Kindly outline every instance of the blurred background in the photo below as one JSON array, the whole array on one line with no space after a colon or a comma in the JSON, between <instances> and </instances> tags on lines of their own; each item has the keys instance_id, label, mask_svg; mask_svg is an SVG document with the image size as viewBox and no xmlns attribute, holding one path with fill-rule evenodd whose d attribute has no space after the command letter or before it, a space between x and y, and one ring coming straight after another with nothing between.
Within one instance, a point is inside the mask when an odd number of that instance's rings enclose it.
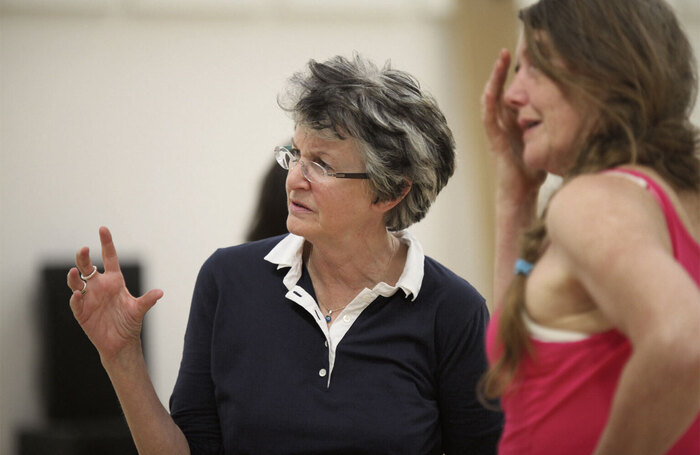
<instances>
[{"instance_id":1,"label":"blurred background","mask_svg":"<svg viewBox=\"0 0 700 455\"><path fill-rule=\"evenodd\" d=\"M86 244L99 261L98 226L110 227L122 262L134 267L130 285L142 292L158 286L166 295L147 315L144 335L149 367L157 392L166 405L177 374L192 290L200 265L216 248L243 242L253 216L263 177L271 162L273 147L287 140L293 132L292 120L276 106L276 97L293 71L302 70L309 59L323 60L337 54L349 56L356 50L380 64L390 59L394 67L411 72L439 102L456 136L458 170L423 222L410 228L422 242L426 252L474 284L490 300L493 233L492 174L486 142L480 126L480 94L500 47L514 48L518 31L515 11L529 1L507 0L0 0L0 454L18 454L22 429L50 427L53 416L47 410L47 369L42 363L49 346L59 351L60 332L48 340L47 314L70 315L65 277L76 250ZM700 46L700 1L677 0L672 2L697 50ZM100 360L90 351L78 360L94 366ZM45 288L50 282L59 287L50 292Z\"/></svg>"}]
</instances>

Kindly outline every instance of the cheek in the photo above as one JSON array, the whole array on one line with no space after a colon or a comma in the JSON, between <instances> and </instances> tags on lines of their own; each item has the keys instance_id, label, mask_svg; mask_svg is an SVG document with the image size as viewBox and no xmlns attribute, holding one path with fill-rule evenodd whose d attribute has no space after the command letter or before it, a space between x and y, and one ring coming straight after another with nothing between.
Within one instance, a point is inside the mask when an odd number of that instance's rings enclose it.
<instances>
[{"instance_id":1,"label":"cheek","mask_svg":"<svg viewBox=\"0 0 700 455\"><path fill-rule=\"evenodd\" d=\"M589 127L589 122L577 112L571 114L570 127L566 130L567 136L566 138L571 148L578 148L583 142L588 135Z\"/></svg>"}]
</instances>

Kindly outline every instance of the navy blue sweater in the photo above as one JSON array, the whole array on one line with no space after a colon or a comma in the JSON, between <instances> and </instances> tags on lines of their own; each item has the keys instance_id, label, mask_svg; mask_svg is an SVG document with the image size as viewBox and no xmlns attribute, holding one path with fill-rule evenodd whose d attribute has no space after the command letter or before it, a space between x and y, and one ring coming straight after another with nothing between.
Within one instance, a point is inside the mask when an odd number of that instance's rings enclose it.
<instances>
[{"instance_id":1,"label":"navy blue sweater","mask_svg":"<svg viewBox=\"0 0 700 455\"><path fill-rule=\"evenodd\" d=\"M414 302L400 291L388 298L379 296L359 316L338 346L330 385L318 370L329 368L325 336L308 312L284 296L287 292L282 280L288 269L277 270L277 266L262 259L282 238L277 237L216 251L203 265L195 287L179 375L170 401L171 415L187 437L192 454L349 454L417 454L493 454L502 426L502 415L484 409L476 399L476 383L486 367L483 336L489 315L483 299L471 285L432 259L425 257L423 286ZM305 269L298 285L314 296L312 284Z\"/></svg>"}]
</instances>

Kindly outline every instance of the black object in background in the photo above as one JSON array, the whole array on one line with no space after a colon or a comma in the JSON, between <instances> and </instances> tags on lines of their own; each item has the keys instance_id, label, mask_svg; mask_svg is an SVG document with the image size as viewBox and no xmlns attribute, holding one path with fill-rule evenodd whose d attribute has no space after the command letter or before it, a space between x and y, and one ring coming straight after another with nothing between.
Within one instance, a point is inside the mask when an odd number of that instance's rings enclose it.
<instances>
[{"instance_id":1,"label":"black object in background","mask_svg":"<svg viewBox=\"0 0 700 455\"><path fill-rule=\"evenodd\" d=\"M71 294L66 282L67 273L72 265L47 265L41 270L42 288L37 309L40 341L41 402L44 408L45 424L39 427L23 429L18 435L19 455L117 455L137 454L117 398L108 377L101 364L98 353L75 319L68 303ZM129 291L136 296L141 294L140 266L134 264L122 264L121 268Z\"/></svg>"}]
</instances>

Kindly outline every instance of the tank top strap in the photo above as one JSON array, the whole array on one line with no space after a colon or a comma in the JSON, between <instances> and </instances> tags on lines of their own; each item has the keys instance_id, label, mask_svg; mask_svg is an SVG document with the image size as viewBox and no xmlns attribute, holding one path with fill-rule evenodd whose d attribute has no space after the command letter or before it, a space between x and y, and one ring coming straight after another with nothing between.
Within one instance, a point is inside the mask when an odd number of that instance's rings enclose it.
<instances>
[{"instance_id":1,"label":"tank top strap","mask_svg":"<svg viewBox=\"0 0 700 455\"><path fill-rule=\"evenodd\" d=\"M646 188L655 198L663 211L672 245L674 257L685 267L700 287L700 245L693 237L682 222L672 202L662 187L649 176L641 172L634 170L621 168L607 170L602 173L618 174L630 178Z\"/></svg>"}]
</instances>

